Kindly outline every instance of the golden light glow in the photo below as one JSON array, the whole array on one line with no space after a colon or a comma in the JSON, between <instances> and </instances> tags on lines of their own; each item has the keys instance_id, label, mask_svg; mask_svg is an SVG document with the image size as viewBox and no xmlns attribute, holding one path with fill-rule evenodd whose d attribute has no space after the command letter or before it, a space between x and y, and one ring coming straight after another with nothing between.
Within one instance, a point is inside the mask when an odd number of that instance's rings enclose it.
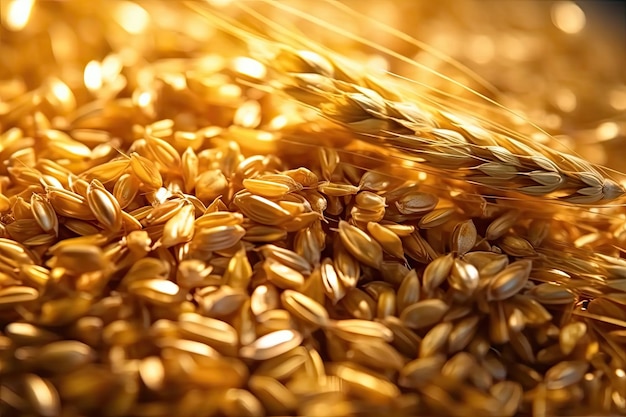
<instances>
[{"instance_id":1,"label":"golden light glow","mask_svg":"<svg viewBox=\"0 0 626 417\"><path fill-rule=\"evenodd\" d=\"M122 62L119 56L115 54L110 54L104 58L100 66L101 68L101 75L102 79L108 82L113 82L120 73L123 67Z\"/></svg>"},{"instance_id":2,"label":"golden light glow","mask_svg":"<svg viewBox=\"0 0 626 417\"><path fill-rule=\"evenodd\" d=\"M241 96L242 92L240 87L234 84L224 84L226 85L222 85L218 88L219 94L220 96L224 98L237 98Z\"/></svg>"},{"instance_id":3,"label":"golden light glow","mask_svg":"<svg viewBox=\"0 0 626 417\"><path fill-rule=\"evenodd\" d=\"M127 66L131 66L136 65L140 58L140 55L137 50L129 47L125 47L119 50L119 57L123 65Z\"/></svg>"},{"instance_id":4,"label":"golden light glow","mask_svg":"<svg viewBox=\"0 0 626 417\"><path fill-rule=\"evenodd\" d=\"M204 41L212 37L215 32L215 28L208 24L200 17L196 16L194 17L189 17L185 25L182 29L186 35L195 40L200 41Z\"/></svg>"},{"instance_id":5,"label":"golden light glow","mask_svg":"<svg viewBox=\"0 0 626 417\"><path fill-rule=\"evenodd\" d=\"M180 290L178 286L174 283L170 281L164 280L158 280L160 281L155 281L154 285L154 289L162 293L169 295L176 295L179 291Z\"/></svg>"},{"instance_id":6,"label":"golden light glow","mask_svg":"<svg viewBox=\"0 0 626 417\"><path fill-rule=\"evenodd\" d=\"M234 116L234 122L239 125L243 127L250 128L257 128L261 121L261 107L257 100L249 100L240 106L237 110Z\"/></svg>"},{"instance_id":7,"label":"golden light glow","mask_svg":"<svg viewBox=\"0 0 626 417\"><path fill-rule=\"evenodd\" d=\"M256 137L259 141L268 142L272 142L276 140L276 136L274 135L270 132L258 132L257 136Z\"/></svg>"},{"instance_id":8,"label":"golden light glow","mask_svg":"<svg viewBox=\"0 0 626 417\"><path fill-rule=\"evenodd\" d=\"M389 71L389 63L387 59L383 56L376 54L367 56L366 65L367 68L376 71L380 71L384 72Z\"/></svg>"},{"instance_id":9,"label":"golden light glow","mask_svg":"<svg viewBox=\"0 0 626 417\"><path fill-rule=\"evenodd\" d=\"M257 345L260 349L269 348L276 345L290 341L293 337L293 334L291 330L280 330L268 334L261 337L257 340Z\"/></svg>"},{"instance_id":10,"label":"golden light glow","mask_svg":"<svg viewBox=\"0 0 626 417\"><path fill-rule=\"evenodd\" d=\"M445 52L450 55L456 54L460 47L459 43L460 39L453 34L445 31L437 31L433 36L429 43L433 47ZM436 61L441 61L438 57Z\"/></svg>"},{"instance_id":11,"label":"golden light glow","mask_svg":"<svg viewBox=\"0 0 626 417\"><path fill-rule=\"evenodd\" d=\"M37 377L35 378L29 378L29 386L36 399L37 402L41 404L49 404L53 403L59 399L54 397L55 393L51 390L47 384L42 378Z\"/></svg>"},{"instance_id":12,"label":"golden light glow","mask_svg":"<svg viewBox=\"0 0 626 417\"><path fill-rule=\"evenodd\" d=\"M604 122L597 127L596 131L596 135L599 141L604 141L613 139L618 136L619 132L619 127L616 123L612 122Z\"/></svg>"},{"instance_id":13,"label":"golden light glow","mask_svg":"<svg viewBox=\"0 0 626 417\"><path fill-rule=\"evenodd\" d=\"M530 136L531 138L534 142L545 143L549 141L550 140L550 136L546 135L545 133L538 131L537 132L533 132Z\"/></svg>"},{"instance_id":14,"label":"golden light glow","mask_svg":"<svg viewBox=\"0 0 626 417\"><path fill-rule=\"evenodd\" d=\"M56 79L51 84L51 88L54 95L58 100L62 102L67 102L75 99L72 92L66 84L60 80Z\"/></svg>"},{"instance_id":15,"label":"golden light glow","mask_svg":"<svg viewBox=\"0 0 626 417\"><path fill-rule=\"evenodd\" d=\"M617 110L621 111L626 110L626 90L616 89L610 92L609 98L609 102L611 106Z\"/></svg>"},{"instance_id":16,"label":"golden light glow","mask_svg":"<svg viewBox=\"0 0 626 417\"><path fill-rule=\"evenodd\" d=\"M144 92L138 95L137 104L141 107L146 107L150 105L152 98L150 92Z\"/></svg>"},{"instance_id":17,"label":"golden light glow","mask_svg":"<svg viewBox=\"0 0 626 417\"><path fill-rule=\"evenodd\" d=\"M518 35L514 34L505 34L497 41L498 43L499 54L505 56L509 59L516 61L523 61L528 58L528 50L526 46L522 40Z\"/></svg>"},{"instance_id":18,"label":"golden light glow","mask_svg":"<svg viewBox=\"0 0 626 417\"><path fill-rule=\"evenodd\" d=\"M22 30L28 24L35 0L12 0L7 7L4 19L6 27L10 30L17 31Z\"/></svg>"},{"instance_id":19,"label":"golden light glow","mask_svg":"<svg viewBox=\"0 0 626 417\"><path fill-rule=\"evenodd\" d=\"M218 7L226 7L231 4L232 0L206 0L211 6Z\"/></svg>"},{"instance_id":20,"label":"golden light glow","mask_svg":"<svg viewBox=\"0 0 626 417\"><path fill-rule=\"evenodd\" d=\"M162 74L162 79L176 91L181 91L188 87L187 86L186 78L181 74Z\"/></svg>"},{"instance_id":21,"label":"golden light glow","mask_svg":"<svg viewBox=\"0 0 626 417\"><path fill-rule=\"evenodd\" d=\"M162 187L155 193L155 197L156 201L160 204L163 204L171 195L171 194L166 188Z\"/></svg>"},{"instance_id":22,"label":"golden light glow","mask_svg":"<svg viewBox=\"0 0 626 417\"><path fill-rule=\"evenodd\" d=\"M275 117L269 122L268 126L270 130L279 130L285 127L287 124L289 120L287 116L283 114L280 114Z\"/></svg>"},{"instance_id":23,"label":"golden light glow","mask_svg":"<svg viewBox=\"0 0 626 417\"><path fill-rule=\"evenodd\" d=\"M128 32L131 34L140 34L146 29L150 21L150 17L146 10L137 4L125 1L118 3L114 11L116 19L121 26Z\"/></svg>"},{"instance_id":24,"label":"golden light glow","mask_svg":"<svg viewBox=\"0 0 626 417\"><path fill-rule=\"evenodd\" d=\"M550 114L546 116L545 121L545 125L547 128L556 130L560 128L561 126L562 120L560 116L556 114Z\"/></svg>"},{"instance_id":25,"label":"golden light glow","mask_svg":"<svg viewBox=\"0 0 626 417\"><path fill-rule=\"evenodd\" d=\"M416 160L407 159L403 159L400 161L400 165L405 168L409 168L411 169L416 167L417 165L415 161Z\"/></svg>"},{"instance_id":26,"label":"golden light glow","mask_svg":"<svg viewBox=\"0 0 626 417\"><path fill-rule=\"evenodd\" d=\"M560 110L564 112L571 112L575 110L577 105L577 99L575 94L571 90L567 89L562 89L557 92L555 99L555 103Z\"/></svg>"},{"instance_id":27,"label":"golden light glow","mask_svg":"<svg viewBox=\"0 0 626 417\"><path fill-rule=\"evenodd\" d=\"M481 64L485 64L491 61L495 54L495 46L492 39L489 37L484 35L480 35L473 38L469 46L469 55L476 63Z\"/></svg>"},{"instance_id":28,"label":"golden light glow","mask_svg":"<svg viewBox=\"0 0 626 417\"><path fill-rule=\"evenodd\" d=\"M623 409L626 405L626 398L617 390L612 393L611 398L617 407Z\"/></svg>"},{"instance_id":29,"label":"golden light glow","mask_svg":"<svg viewBox=\"0 0 626 417\"><path fill-rule=\"evenodd\" d=\"M146 385L152 389L160 389L162 385L162 382L165 376L164 369L163 365L161 361L158 357L150 357L145 359L144 359L140 368L140 374L142 378Z\"/></svg>"},{"instance_id":30,"label":"golden light glow","mask_svg":"<svg viewBox=\"0 0 626 417\"><path fill-rule=\"evenodd\" d=\"M553 22L556 27L567 34L575 34L581 31L585 27L586 19L584 11L576 4L570 1L562 1L554 4L551 13Z\"/></svg>"},{"instance_id":31,"label":"golden light glow","mask_svg":"<svg viewBox=\"0 0 626 417\"><path fill-rule=\"evenodd\" d=\"M57 78L51 78L49 81L50 93L47 97L58 105L63 111L68 113L74 110L76 106L76 99L72 91L64 82Z\"/></svg>"},{"instance_id":32,"label":"golden light glow","mask_svg":"<svg viewBox=\"0 0 626 417\"><path fill-rule=\"evenodd\" d=\"M35 1L33 0L14 0L8 4L6 15L6 26L13 31L20 31L28 24Z\"/></svg>"},{"instance_id":33,"label":"golden light glow","mask_svg":"<svg viewBox=\"0 0 626 417\"><path fill-rule=\"evenodd\" d=\"M607 160L607 155L605 150L602 146L595 142L594 144L586 146L582 150L584 151L585 157L589 162L597 164L605 164Z\"/></svg>"},{"instance_id":34,"label":"golden light glow","mask_svg":"<svg viewBox=\"0 0 626 417\"><path fill-rule=\"evenodd\" d=\"M57 23L50 26L49 30L52 51L57 61L61 62L69 60L74 60L75 58L80 52L77 48L77 42L76 35L69 26L62 23Z\"/></svg>"},{"instance_id":35,"label":"golden light glow","mask_svg":"<svg viewBox=\"0 0 626 417\"><path fill-rule=\"evenodd\" d=\"M519 125L523 125L527 123L528 117L525 113L525 112L520 109L514 109L512 110L516 113L510 116L510 119L512 123L519 126Z\"/></svg>"},{"instance_id":36,"label":"golden light glow","mask_svg":"<svg viewBox=\"0 0 626 417\"><path fill-rule=\"evenodd\" d=\"M99 90L102 86L103 83L102 78L102 69L100 63L96 61L90 61L86 66L84 72L84 82L87 89L93 92Z\"/></svg>"},{"instance_id":37,"label":"golden light glow","mask_svg":"<svg viewBox=\"0 0 626 417\"><path fill-rule=\"evenodd\" d=\"M254 59L246 57L238 57L233 60L233 67L235 71L241 74L257 79L263 79L266 75L267 71L265 66L260 62Z\"/></svg>"},{"instance_id":38,"label":"golden light glow","mask_svg":"<svg viewBox=\"0 0 626 417\"><path fill-rule=\"evenodd\" d=\"M140 71L137 75L137 83L140 87L145 88L150 88L150 85L154 82L155 76L154 72L152 69L147 68L140 70Z\"/></svg>"}]
</instances>

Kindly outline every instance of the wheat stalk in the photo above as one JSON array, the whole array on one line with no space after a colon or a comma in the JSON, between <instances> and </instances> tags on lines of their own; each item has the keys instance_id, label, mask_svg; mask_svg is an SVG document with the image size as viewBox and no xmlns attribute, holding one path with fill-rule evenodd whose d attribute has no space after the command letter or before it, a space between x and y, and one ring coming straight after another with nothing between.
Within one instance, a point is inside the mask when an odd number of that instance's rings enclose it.
<instances>
[{"instance_id":1,"label":"wheat stalk","mask_svg":"<svg viewBox=\"0 0 626 417\"><path fill-rule=\"evenodd\" d=\"M602 174L602 170L579 157L552 149L527 137L513 137L482 125L480 120L452 110L440 110L418 95L410 93L411 85L400 85L388 76L364 71L360 65L310 42L304 42L305 49L297 49L297 40L287 44L273 41L233 23L226 17L214 12L205 16L215 25L243 39L250 46L251 54L273 71L274 78L268 81L272 88L285 94L316 112L321 116L346 128L360 139L380 145L397 158L410 158L421 166L436 169L444 175L484 186L496 192L512 191L526 195L547 198L557 198L565 202L584 205L614 201L626 194L626 190L618 183ZM288 6L278 5L279 8L322 25L321 20ZM263 23L268 23L260 14L252 12ZM202 8L191 2L190 7L201 12ZM251 12L246 6L240 6L244 10Z\"/></svg>"}]
</instances>

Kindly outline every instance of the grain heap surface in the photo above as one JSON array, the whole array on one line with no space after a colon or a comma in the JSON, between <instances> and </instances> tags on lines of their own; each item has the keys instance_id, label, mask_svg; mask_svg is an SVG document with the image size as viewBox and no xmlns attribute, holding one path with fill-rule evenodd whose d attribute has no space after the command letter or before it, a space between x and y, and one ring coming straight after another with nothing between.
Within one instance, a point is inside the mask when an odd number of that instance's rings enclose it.
<instances>
[{"instance_id":1,"label":"grain heap surface","mask_svg":"<svg viewBox=\"0 0 626 417\"><path fill-rule=\"evenodd\" d=\"M15 0L2 3L0 106L0 416L320 416L421 415L482 416L614 414L626 411L626 218L622 175L601 166L616 161L598 156L624 135L624 121L603 121L594 132L607 143L597 146L577 139L583 127L567 138L557 137L578 119L545 111L537 126L520 115L549 106L544 96L532 96L521 109L508 104L516 89L491 73L509 101L458 58L420 48L465 75L462 81L444 77L437 66L389 49L384 44L362 45L356 28L328 25L315 16L347 14L362 24L371 20L341 4L323 2L317 15L299 3L199 2L94 2L39 2ZM608 63L596 83L615 81L609 100L614 111L626 106L626 89ZM322 30L318 43L271 23L288 18ZM557 20L563 3L525 6L541 20L556 12L555 24L565 32L573 28ZM416 5L416 12L435 15L451 5L443 1L440 6ZM380 71L395 64L412 82ZM389 37L407 36L388 27L382 33ZM461 9L480 10L480 4L467 1ZM341 37L331 50L330 31Z\"/></svg>"}]
</instances>

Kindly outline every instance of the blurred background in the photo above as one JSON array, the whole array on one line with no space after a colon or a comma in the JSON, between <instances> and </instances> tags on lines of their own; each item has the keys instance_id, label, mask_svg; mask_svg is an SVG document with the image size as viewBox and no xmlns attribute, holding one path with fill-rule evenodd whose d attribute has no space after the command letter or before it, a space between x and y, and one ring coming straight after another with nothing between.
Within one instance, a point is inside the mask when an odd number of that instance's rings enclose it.
<instances>
[{"instance_id":1,"label":"blurred background","mask_svg":"<svg viewBox=\"0 0 626 417\"><path fill-rule=\"evenodd\" d=\"M356 59L375 70L391 71L419 82L424 93L475 111L476 95L440 76L445 75L504 105L538 125L552 136L547 136L522 121L511 121L516 129L552 146L574 151L593 162L626 172L626 7L623 1L450 0L433 1L346 0L339 3L320 1L292 0L270 3L263 1L208 0L198 3L269 33L283 27L302 34L348 57ZM199 14L189 9L184 1L69 0L61 1L22 0L1 0L0 57L0 115L9 111L15 100L55 77L73 90L78 105L91 99L103 82L109 84L111 94L122 96L133 91L126 76L147 63L163 59L198 57L210 54L246 54L246 45L220 33ZM410 59L410 63L381 52L382 46ZM86 78L100 74L100 81L85 84ZM266 22L259 21L250 11L266 18ZM378 46L366 45L359 40L366 40ZM487 117L494 109L484 109ZM107 80L106 73L117 75Z\"/></svg>"}]
</instances>

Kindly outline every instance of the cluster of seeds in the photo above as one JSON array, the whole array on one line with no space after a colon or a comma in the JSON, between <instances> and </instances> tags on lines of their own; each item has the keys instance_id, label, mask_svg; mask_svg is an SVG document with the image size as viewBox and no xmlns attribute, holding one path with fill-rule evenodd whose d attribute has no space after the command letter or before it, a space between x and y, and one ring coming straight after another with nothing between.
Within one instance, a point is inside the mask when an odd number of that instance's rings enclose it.
<instances>
[{"instance_id":1,"label":"cluster of seeds","mask_svg":"<svg viewBox=\"0 0 626 417\"><path fill-rule=\"evenodd\" d=\"M583 159L525 146L511 138L465 125L451 113L422 113L415 102L402 105L375 92L386 81L371 74L349 85L334 63L313 51L297 51L285 44L274 61L248 57L167 58L127 67L124 56L113 53L86 66L84 83L73 85L52 77L34 91L18 96L10 83L0 85L0 148L0 285L0 415L47 416L333 416L406 415L495 416L624 413L626 406L626 261L621 257L626 239L626 219L616 210L553 203L559 197L575 204L615 198L624 191ZM527 194L516 199L489 196L499 189L502 196ZM292 98L272 94L277 85ZM87 75L99 67L98 84ZM339 125L315 117L318 111ZM457 163L466 171L451 176ZM377 140L361 140L378 130ZM297 102L315 107L312 114Z\"/></svg>"}]
</instances>

